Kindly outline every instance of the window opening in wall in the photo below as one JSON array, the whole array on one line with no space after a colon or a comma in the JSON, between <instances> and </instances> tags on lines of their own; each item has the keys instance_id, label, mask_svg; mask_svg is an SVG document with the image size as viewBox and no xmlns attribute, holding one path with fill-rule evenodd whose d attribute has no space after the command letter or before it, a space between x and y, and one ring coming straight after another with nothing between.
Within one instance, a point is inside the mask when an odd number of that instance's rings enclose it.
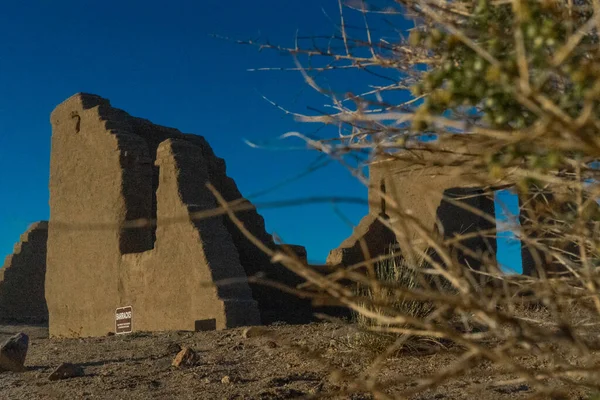
<instances>
[{"instance_id":1,"label":"window opening in wall","mask_svg":"<svg viewBox=\"0 0 600 400\"><path fill-rule=\"evenodd\" d=\"M519 205L518 196L510 190L506 189L495 192L495 205L497 236L497 261L503 271L510 273L522 273L522 267L521 244L514 232L516 228L520 228L519 215Z\"/></svg>"},{"instance_id":2,"label":"window opening in wall","mask_svg":"<svg viewBox=\"0 0 600 400\"><path fill-rule=\"evenodd\" d=\"M382 214L386 214L386 199L385 201L386 189L385 182L382 180L380 184L381 200L381 212Z\"/></svg>"}]
</instances>

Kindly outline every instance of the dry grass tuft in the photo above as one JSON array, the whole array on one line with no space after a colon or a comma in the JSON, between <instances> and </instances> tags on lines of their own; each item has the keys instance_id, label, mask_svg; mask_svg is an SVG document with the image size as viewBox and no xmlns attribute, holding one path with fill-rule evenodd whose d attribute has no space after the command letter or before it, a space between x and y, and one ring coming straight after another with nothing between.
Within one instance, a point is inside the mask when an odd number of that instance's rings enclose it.
<instances>
[{"instance_id":1,"label":"dry grass tuft","mask_svg":"<svg viewBox=\"0 0 600 400\"><path fill-rule=\"evenodd\" d=\"M390 245L386 258L375 263L374 270L377 279L375 285L357 284L356 296L368 299L368 302L361 304L375 315L388 315L401 314L420 319L428 317L435 310L435 304L430 301L405 298L397 293L406 290L422 290L436 284L432 276L424 273L424 269L429 267L424 257L420 257L414 265L402 256L396 246ZM414 338L407 334L397 334L381 332L381 328L389 328L389 325L381 324L378 318L370 318L361 313L354 311L352 315L352 322L357 325L357 332L348 339L353 347L359 347L378 354L384 351L396 342L402 342L402 346L396 346L400 352L406 350L414 352L422 351L428 345L437 345L441 343L431 338ZM442 291L449 289L449 284L437 284L438 289Z\"/></svg>"}]
</instances>

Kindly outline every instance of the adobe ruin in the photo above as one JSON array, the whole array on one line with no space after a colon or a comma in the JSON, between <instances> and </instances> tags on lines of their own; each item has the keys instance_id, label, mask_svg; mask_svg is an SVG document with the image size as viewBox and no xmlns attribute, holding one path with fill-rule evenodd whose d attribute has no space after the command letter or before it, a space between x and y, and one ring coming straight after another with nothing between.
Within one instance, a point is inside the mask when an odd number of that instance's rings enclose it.
<instances>
[{"instance_id":1,"label":"adobe ruin","mask_svg":"<svg viewBox=\"0 0 600 400\"><path fill-rule=\"evenodd\" d=\"M362 219L352 234L338 248L331 251L326 262L330 264L351 265L365 260L364 245L370 257L385 254L393 243L399 245L401 253L408 245L425 250L428 246L422 239L414 225L406 224L406 218L397 214L398 209L408 212L425 231L436 232L446 239L456 235L480 232L491 232L463 240L451 250L460 263L479 270L484 259L489 264L495 265L496 242L491 231L495 230L495 208L493 191L503 184L499 181L491 181L482 174L473 173L465 174L463 170L452 165L468 161L469 146L467 142L455 141L451 143L446 142L434 153L425 148L412 150L410 157L403 158L401 153L379 158L369 166L369 178L370 184L368 194L369 214ZM387 203L382 193L398 203L396 208ZM461 251L460 247L464 247L478 256ZM406 237L398 237L395 232L403 232ZM386 221L394 230L389 229L382 221ZM468 206L471 210L461 207L459 203Z\"/></svg>"},{"instance_id":2,"label":"adobe ruin","mask_svg":"<svg viewBox=\"0 0 600 400\"><path fill-rule=\"evenodd\" d=\"M227 201L243 199L235 183L226 173L225 161L215 155L205 138L154 124L112 107L108 100L95 95L79 93L66 100L52 112L52 145L50 175L50 220L48 238L46 294L50 316L49 327L51 336L65 335L98 336L114 330L116 307L133 306L133 326L135 330L184 330L219 329L277 321L306 322L311 318L310 304L275 289L247 283L245 277L258 275L294 286L300 279L280 264L273 264L268 257L253 245L227 217L219 216L199 220L191 218L191 213L217 208L217 202L205 183L211 182ZM236 213L247 229L271 248L275 248L272 237L265 230L264 220L255 209ZM228 284L214 285L228 279ZM149 225L143 221L157 221Z\"/></svg>"},{"instance_id":3,"label":"adobe ruin","mask_svg":"<svg viewBox=\"0 0 600 400\"><path fill-rule=\"evenodd\" d=\"M8 321L34 323L46 322L48 318L48 312L45 297L46 252L47 232L48 225L45 220L33 224L22 234L19 242L15 245L13 253L6 257L4 264L0 271L0 320Z\"/></svg>"},{"instance_id":4,"label":"adobe ruin","mask_svg":"<svg viewBox=\"0 0 600 400\"><path fill-rule=\"evenodd\" d=\"M410 155L405 156L400 152L376 159L369 167L369 212L355 228L351 236L329 254L327 263L331 265L343 265L347 266L365 261L364 246L371 258L387 253L390 244L399 245L401 253L408 247L422 246L420 250L426 249L427 245L419 242L420 237L413 225L406 224L406 216L397 216L397 208L408 212L425 231L438 233L446 240L458 234L472 234L470 238L462 240L451 249L459 264L480 270L483 264L495 269L497 245L494 232L496 228L494 192L512 185L509 181L491 179L487 173L478 172L477 168L460 168L462 164L477 161L477 150L466 135L463 141L455 138L437 144L434 151L429 151L426 144L410 151ZM551 208L546 210L553 197L552 192L558 188L534 189L529 195L519 196L519 220L523 234L539 243L556 247L558 243L547 234L538 232L535 222L539 222L552 212ZM555 260L546 252L539 251L529 243L521 242L522 275L531 276L567 273L564 266ZM566 258L576 258L580 250L572 243L563 243ZM385 194L398 203L396 208L386 204ZM588 205L600 216L600 207L594 202ZM570 198L573 194L563 193L561 197ZM404 232L404 238L394 232Z\"/></svg>"},{"instance_id":5,"label":"adobe ruin","mask_svg":"<svg viewBox=\"0 0 600 400\"><path fill-rule=\"evenodd\" d=\"M50 335L55 336L91 336L104 335L115 330L115 309L125 306L133 306L133 325L135 330L187 330L218 329L279 321L301 323L311 321L313 311L309 302L270 287L246 282L246 277L257 276L294 286L301 282L300 278L280 264L275 264L247 238L227 216L216 216L206 219L193 219L192 213L216 208L217 203L205 183L211 182L227 201L240 200L251 206L242 196L233 180L227 176L225 162L216 156L204 138L157 125L112 107L109 101L98 96L79 93L64 101L51 113L52 141L50 187L50 222L34 224L26 233L0 272L0 317L49 319ZM401 209L410 211L425 229L434 228L447 239L458 233L475 233L495 229L493 192L500 184L475 175L467 176L452 166L452 157L460 157L462 144L453 143L447 150L455 155L430 164L434 153L417 150L424 163L395 157L370 165L369 213L337 250L332 250L327 260L328 265L350 265L364 260L362 241L371 257L385 253L392 242L404 243L380 220L385 220L406 233L409 242L419 237L415 229L405 229L404 222L382 196L382 192L399 201ZM481 258L495 261L496 243L491 234L474 237L460 244L478 255L475 257L455 247L453 254L462 263L478 269ZM263 218L253 209L236 213L247 229L270 248L278 248L266 231ZM523 269L525 274L534 274L531 251L523 246ZM455 198L478 212L469 212L444 198ZM306 259L306 250L300 246L291 246L301 259ZM227 285L214 285L227 280Z\"/></svg>"}]
</instances>

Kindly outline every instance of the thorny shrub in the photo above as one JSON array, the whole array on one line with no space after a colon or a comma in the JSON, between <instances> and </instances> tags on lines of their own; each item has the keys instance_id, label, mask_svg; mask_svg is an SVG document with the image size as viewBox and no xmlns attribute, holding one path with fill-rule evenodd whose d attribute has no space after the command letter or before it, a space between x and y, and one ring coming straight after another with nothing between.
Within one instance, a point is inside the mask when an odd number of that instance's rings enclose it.
<instances>
[{"instance_id":1,"label":"thorny shrub","mask_svg":"<svg viewBox=\"0 0 600 400\"><path fill-rule=\"evenodd\" d=\"M302 288L305 295L323 294L369 323L367 328L382 333L451 341L463 352L454 364L419 379L398 394L401 399L469 374L482 361L516 377L512 382L528 384L539 398L550 398L565 388L583 388L589 392L600 391L600 329L599 228L597 162L600 157L600 3L596 0L412 0L352 1L341 3L339 32L323 42L297 40L295 47L287 48L269 43L241 42L291 54L309 86L327 98L331 112L310 115L294 114L299 121L336 126L339 136L316 139L297 133L285 135L303 137L309 145L346 165L365 185L364 167L377 160L401 158L422 165L459 170L487 188L508 187L520 196L520 221L510 220L500 228L512 231L529 251L534 265L525 277L505 274L487 258L479 271L469 268L451 255L459 237L443 237L432 227L425 226L388 193L378 193L386 202L391 219L379 218L406 242L401 256L413 264L421 258L430 266L425 273L447 280L453 290L441 291L433 287L406 288L377 278L374 266L382 257L353 265L323 276L284 252L270 252L273 257L308 280ZM368 89L339 94L318 84L323 73L337 74L352 68L363 73ZM376 373L347 377L357 390L368 390L380 398L392 398L385 389L394 383L380 381ZM396 306L398 299L426 302L434 307L431 312L421 314ZM384 304L375 296L360 296L347 282L374 292L387 287ZM349 29L346 21L351 12L364 18L364 30ZM415 238L398 229L398 219L418 233ZM415 20L407 39L402 27L408 17ZM422 156L439 152L444 147L444 156L436 159ZM529 365L522 360L533 355L541 361ZM398 28L391 34L382 34L384 25ZM382 357L399 347L395 341ZM457 321L480 329L464 329ZM423 141L424 134L437 140ZM451 145L454 156L448 153L446 145ZM424 249L435 249L435 257Z\"/></svg>"}]
</instances>

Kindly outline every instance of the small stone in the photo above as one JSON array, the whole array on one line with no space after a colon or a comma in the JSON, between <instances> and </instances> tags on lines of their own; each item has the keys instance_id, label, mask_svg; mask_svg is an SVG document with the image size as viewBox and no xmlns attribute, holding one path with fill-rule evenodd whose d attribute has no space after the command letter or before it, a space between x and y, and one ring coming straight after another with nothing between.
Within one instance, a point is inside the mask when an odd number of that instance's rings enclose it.
<instances>
[{"instance_id":1,"label":"small stone","mask_svg":"<svg viewBox=\"0 0 600 400\"><path fill-rule=\"evenodd\" d=\"M221 379L221 383L224 384L230 384L231 382L231 378L229 376L225 376Z\"/></svg>"},{"instance_id":2,"label":"small stone","mask_svg":"<svg viewBox=\"0 0 600 400\"><path fill-rule=\"evenodd\" d=\"M183 347L179 352L174 359L171 366L180 367L184 366L186 367L193 366L197 361L197 356L195 352L191 349L187 347Z\"/></svg>"},{"instance_id":3,"label":"small stone","mask_svg":"<svg viewBox=\"0 0 600 400\"><path fill-rule=\"evenodd\" d=\"M5 371L22 372L26 370L24 365L28 349L29 339L25 333L18 333L5 341L0 347L0 372Z\"/></svg>"},{"instance_id":4,"label":"small stone","mask_svg":"<svg viewBox=\"0 0 600 400\"><path fill-rule=\"evenodd\" d=\"M79 377L85 375L82 367L69 363L63 363L56 368L47 378L52 381L63 379L67 379L75 377Z\"/></svg>"},{"instance_id":5,"label":"small stone","mask_svg":"<svg viewBox=\"0 0 600 400\"><path fill-rule=\"evenodd\" d=\"M245 328L242 333L243 338L247 339L249 338L261 336L266 334L267 330L265 328L256 326L252 326L252 327Z\"/></svg>"}]
</instances>

